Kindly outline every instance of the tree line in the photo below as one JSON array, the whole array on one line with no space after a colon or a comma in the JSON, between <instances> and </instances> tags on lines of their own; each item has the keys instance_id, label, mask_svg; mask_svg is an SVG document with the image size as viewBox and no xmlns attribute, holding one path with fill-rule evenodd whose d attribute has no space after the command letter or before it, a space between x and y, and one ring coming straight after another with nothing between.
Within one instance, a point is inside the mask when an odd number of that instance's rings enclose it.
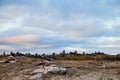
<instances>
[{"instance_id":1,"label":"tree line","mask_svg":"<svg viewBox=\"0 0 120 80\"><path fill-rule=\"evenodd\" d=\"M6 54L4 51L3 54L0 55L2 57L6 57L10 55L14 56L15 57L20 56L24 56L34 58L38 58L50 60L52 59L57 60L111 60L115 61L118 60L116 61L120 60L120 54L114 55L106 54L103 52L96 52L96 51L92 53L88 53L84 52L82 53L78 53L76 49L74 52L69 52L67 53L64 49L61 53L57 54L55 52L51 54L44 54L46 53L40 54L36 53L34 54L28 53L22 54L24 53L16 52L16 53L11 51L9 54Z\"/></svg>"}]
</instances>

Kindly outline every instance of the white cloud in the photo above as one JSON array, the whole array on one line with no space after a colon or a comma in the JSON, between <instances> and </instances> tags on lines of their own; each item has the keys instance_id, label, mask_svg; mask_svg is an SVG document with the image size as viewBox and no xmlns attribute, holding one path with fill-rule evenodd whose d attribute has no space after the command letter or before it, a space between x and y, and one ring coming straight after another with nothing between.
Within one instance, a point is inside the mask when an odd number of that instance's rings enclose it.
<instances>
[{"instance_id":1,"label":"white cloud","mask_svg":"<svg viewBox=\"0 0 120 80\"><path fill-rule=\"evenodd\" d=\"M15 47L8 45L0 45L0 50L17 50L18 48L14 46Z\"/></svg>"},{"instance_id":2,"label":"white cloud","mask_svg":"<svg viewBox=\"0 0 120 80\"><path fill-rule=\"evenodd\" d=\"M118 28L119 27L120 29L120 17L117 17L117 18L107 21L106 21L105 25L106 23L107 27L114 30L114 28Z\"/></svg>"},{"instance_id":3,"label":"white cloud","mask_svg":"<svg viewBox=\"0 0 120 80\"><path fill-rule=\"evenodd\" d=\"M120 44L115 44L111 45L107 44L109 45L100 45L97 47L104 48L120 48Z\"/></svg>"},{"instance_id":4,"label":"white cloud","mask_svg":"<svg viewBox=\"0 0 120 80\"><path fill-rule=\"evenodd\" d=\"M77 50L79 52L89 52L89 49L77 47L65 47L65 50L69 51L73 51Z\"/></svg>"},{"instance_id":5,"label":"white cloud","mask_svg":"<svg viewBox=\"0 0 120 80\"><path fill-rule=\"evenodd\" d=\"M76 16L71 15L73 16L69 16L69 18L65 18L59 17L59 14L58 17L53 17L55 16L45 14L43 15L34 15L33 13L33 17L30 17L30 15L26 21L27 23L24 24L24 26L33 27L37 27L37 28L49 30L59 33L64 36L76 38L75 37L79 38L77 37L91 37L100 36L104 34L103 32L107 29L108 29L104 23L105 22L101 19L99 19L92 17L87 17L89 18L85 17L81 16L82 15L77 16L74 14Z\"/></svg>"},{"instance_id":6,"label":"white cloud","mask_svg":"<svg viewBox=\"0 0 120 80\"><path fill-rule=\"evenodd\" d=\"M120 37L100 37L102 38L98 38L98 41L101 45L101 43L105 44L103 43L118 43L120 41Z\"/></svg>"},{"instance_id":7,"label":"white cloud","mask_svg":"<svg viewBox=\"0 0 120 80\"><path fill-rule=\"evenodd\" d=\"M22 22L23 24L25 17L26 19L27 13L27 11L23 8L19 6L13 5L10 5L2 7L0 12L0 16L2 16L2 18L0 18L0 32L1 32L11 29L18 27L22 27Z\"/></svg>"},{"instance_id":8,"label":"white cloud","mask_svg":"<svg viewBox=\"0 0 120 80\"><path fill-rule=\"evenodd\" d=\"M28 10L23 7L15 5L7 5L9 6L5 6L1 8L0 15L1 16L8 19L15 19L21 16L22 16L26 15Z\"/></svg>"},{"instance_id":9,"label":"white cloud","mask_svg":"<svg viewBox=\"0 0 120 80\"><path fill-rule=\"evenodd\" d=\"M1 32L11 29L18 27L21 27L23 18L21 17L18 18L14 20L7 20L7 18L4 22L0 22L0 32ZM1 21L3 20L1 19L0 19Z\"/></svg>"},{"instance_id":10,"label":"white cloud","mask_svg":"<svg viewBox=\"0 0 120 80\"><path fill-rule=\"evenodd\" d=\"M97 43L97 47L101 49L108 49L110 52L112 49L117 50L120 48L120 37L100 37L102 38L98 38L96 42Z\"/></svg>"}]
</instances>

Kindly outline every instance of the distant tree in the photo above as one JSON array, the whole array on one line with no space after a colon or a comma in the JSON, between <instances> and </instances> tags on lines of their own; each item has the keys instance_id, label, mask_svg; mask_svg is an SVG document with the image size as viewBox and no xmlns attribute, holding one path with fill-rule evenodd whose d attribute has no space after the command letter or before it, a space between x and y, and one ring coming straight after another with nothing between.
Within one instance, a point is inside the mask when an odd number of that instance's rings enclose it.
<instances>
[{"instance_id":1,"label":"distant tree","mask_svg":"<svg viewBox=\"0 0 120 80\"><path fill-rule=\"evenodd\" d=\"M61 57L64 57L66 53L64 49L60 54Z\"/></svg>"},{"instance_id":2,"label":"distant tree","mask_svg":"<svg viewBox=\"0 0 120 80\"><path fill-rule=\"evenodd\" d=\"M15 57L15 52L14 54L11 50L10 55L11 55Z\"/></svg>"},{"instance_id":3,"label":"distant tree","mask_svg":"<svg viewBox=\"0 0 120 80\"><path fill-rule=\"evenodd\" d=\"M20 56L19 52L17 50L16 55L19 56Z\"/></svg>"},{"instance_id":4,"label":"distant tree","mask_svg":"<svg viewBox=\"0 0 120 80\"><path fill-rule=\"evenodd\" d=\"M56 54L54 53L56 52L52 53L52 58L56 59Z\"/></svg>"},{"instance_id":5,"label":"distant tree","mask_svg":"<svg viewBox=\"0 0 120 80\"><path fill-rule=\"evenodd\" d=\"M83 52L83 56L84 55L87 53Z\"/></svg>"},{"instance_id":6,"label":"distant tree","mask_svg":"<svg viewBox=\"0 0 120 80\"><path fill-rule=\"evenodd\" d=\"M77 50L75 50L74 54L78 54Z\"/></svg>"},{"instance_id":7,"label":"distant tree","mask_svg":"<svg viewBox=\"0 0 120 80\"><path fill-rule=\"evenodd\" d=\"M62 52L64 55L66 53L64 49Z\"/></svg>"},{"instance_id":8,"label":"distant tree","mask_svg":"<svg viewBox=\"0 0 120 80\"><path fill-rule=\"evenodd\" d=\"M6 53L4 51L3 54L4 58L6 55Z\"/></svg>"},{"instance_id":9,"label":"distant tree","mask_svg":"<svg viewBox=\"0 0 120 80\"><path fill-rule=\"evenodd\" d=\"M29 56L32 54L28 53L28 57Z\"/></svg>"},{"instance_id":10,"label":"distant tree","mask_svg":"<svg viewBox=\"0 0 120 80\"><path fill-rule=\"evenodd\" d=\"M45 53L43 53L42 56L45 56Z\"/></svg>"},{"instance_id":11,"label":"distant tree","mask_svg":"<svg viewBox=\"0 0 120 80\"><path fill-rule=\"evenodd\" d=\"M31 54L30 53L26 53L25 56L30 57L31 57Z\"/></svg>"},{"instance_id":12,"label":"distant tree","mask_svg":"<svg viewBox=\"0 0 120 80\"><path fill-rule=\"evenodd\" d=\"M95 53L96 54L97 54L96 50Z\"/></svg>"},{"instance_id":13,"label":"distant tree","mask_svg":"<svg viewBox=\"0 0 120 80\"><path fill-rule=\"evenodd\" d=\"M22 56L23 54L18 51L16 53L17 56Z\"/></svg>"},{"instance_id":14,"label":"distant tree","mask_svg":"<svg viewBox=\"0 0 120 80\"><path fill-rule=\"evenodd\" d=\"M36 52L35 57L38 58L38 54Z\"/></svg>"}]
</instances>

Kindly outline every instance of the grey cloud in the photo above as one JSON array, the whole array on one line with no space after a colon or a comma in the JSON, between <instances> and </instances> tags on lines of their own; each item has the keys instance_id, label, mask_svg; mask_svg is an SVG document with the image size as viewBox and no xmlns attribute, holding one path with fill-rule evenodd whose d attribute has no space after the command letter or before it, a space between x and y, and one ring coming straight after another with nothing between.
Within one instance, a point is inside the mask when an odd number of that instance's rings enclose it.
<instances>
[{"instance_id":1,"label":"grey cloud","mask_svg":"<svg viewBox=\"0 0 120 80\"><path fill-rule=\"evenodd\" d=\"M100 50L105 49L101 47L98 46L100 45L102 46L103 44L110 45L111 43L112 42L105 43L107 42L102 43L98 43L99 37L106 36L104 37L114 36L118 37L120 32L119 31L119 25L113 25L113 29L112 30L107 27L109 26L104 23L115 18L119 16L119 9L119 5L115 6L115 4L119 4L120 3L116 1L118 0L113 0L117 2L115 2L111 1L111 0L102 5L101 4L100 5L98 0L95 0L95 2L90 1L86 3L86 1L82 3L87 4L88 4L86 7L83 7L83 4L79 6L79 0L78 0L78 4L74 7L71 2L72 1L74 2L74 6L77 2L72 0L68 3L67 5L68 0L64 2L63 0L62 1L56 1L60 4L55 6L56 0L52 7L50 2L49 4L49 0L46 2L44 2L45 0L41 3L37 3L41 5L37 5L35 0L30 3L26 3L30 0L22 1L14 0L8 1L10 0L5 0L4 3L5 5L2 6L0 14L0 24L4 24L0 26L1 28L0 29L2 29L6 29L2 31L0 30L0 33L1 38L2 38L10 36L24 35L29 34L37 35L38 39L35 41L31 42L28 44L10 43L4 42L0 42L1 45L7 45L8 43L8 46L3 46L4 47L9 47L9 46L18 47L19 49L25 51L20 47L25 48L25 50L28 50L32 50L38 51L46 49L63 49L66 47L77 47L89 49ZM62 2L64 7L60 7ZM6 27L1 27L1 26L4 26L7 25ZM22 6L26 4L29 4L25 6ZM14 24L15 25L10 25L10 24ZM93 5L89 4L93 3ZM34 5L36 4L37 6ZM96 38L94 39L91 38ZM112 43L115 44L117 43Z\"/></svg>"},{"instance_id":2,"label":"grey cloud","mask_svg":"<svg viewBox=\"0 0 120 80\"><path fill-rule=\"evenodd\" d=\"M95 18L91 18L93 17L89 18L89 17L85 19L81 17L79 17L79 16L74 19L72 19L72 17L68 19L56 18L53 16L47 15L39 16L39 15L37 16L33 18L29 17L28 19L29 20L25 22L28 22L23 25L29 27L27 28L32 27L36 27L40 29L43 29L52 31L60 34L64 36L64 35L68 37L89 37L104 36L102 35L107 34L106 30L107 28L105 24L104 25L104 20ZM35 18L38 17L39 17L39 19ZM28 23L30 24L27 24Z\"/></svg>"}]
</instances>

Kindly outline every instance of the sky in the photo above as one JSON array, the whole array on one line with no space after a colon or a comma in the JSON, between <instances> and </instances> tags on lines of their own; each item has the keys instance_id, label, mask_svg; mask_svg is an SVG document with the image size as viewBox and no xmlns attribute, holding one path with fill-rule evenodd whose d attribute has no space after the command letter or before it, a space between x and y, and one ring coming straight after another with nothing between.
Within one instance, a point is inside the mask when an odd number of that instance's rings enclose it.
<instances>
[{"instance_id":1,"label":"sky","mask_svg":"<svg viewBox=\"0 0 120 80\"><path fill-rule=\"evenodd\" d=\"M26 53L27 52L36 53L45 53L49 54L54 52L58 53L62 51L63 50L69 51L73 51L77 50L79 52L89 52L87 53L98 51L104 52L110 54L116 54L120 53L120 0L0 0L0 50L1 54L3 52L18 51Z\"/></svg>"}]
</instances>

